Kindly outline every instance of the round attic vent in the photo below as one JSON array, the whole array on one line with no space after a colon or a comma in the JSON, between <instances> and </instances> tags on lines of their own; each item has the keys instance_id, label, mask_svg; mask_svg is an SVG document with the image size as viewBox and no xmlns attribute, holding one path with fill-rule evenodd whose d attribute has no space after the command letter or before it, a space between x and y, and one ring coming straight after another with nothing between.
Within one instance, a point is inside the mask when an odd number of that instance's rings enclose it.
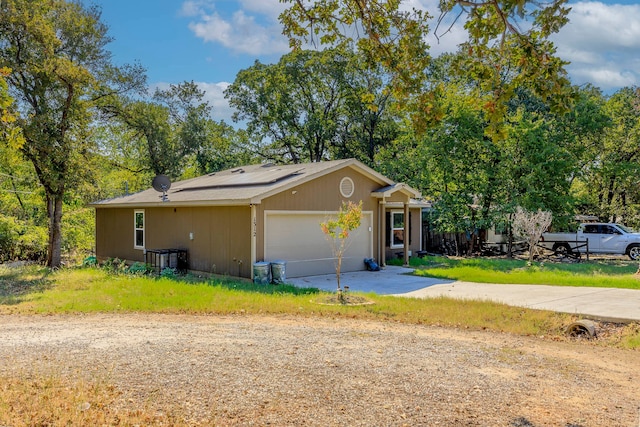
<instances>
[{"instance_id":1,"label":"round attic vent","mask_svg":"<svg viewBox=\"0 0 640 427\"><path fill-rule=\"evenodd\" d=\"M340 192L343 197L348 198L352 196L354 192L354 187L355 189L354 183L352 179L348 177L344 177L340 182Z\"/></svg>"}]
</instances>

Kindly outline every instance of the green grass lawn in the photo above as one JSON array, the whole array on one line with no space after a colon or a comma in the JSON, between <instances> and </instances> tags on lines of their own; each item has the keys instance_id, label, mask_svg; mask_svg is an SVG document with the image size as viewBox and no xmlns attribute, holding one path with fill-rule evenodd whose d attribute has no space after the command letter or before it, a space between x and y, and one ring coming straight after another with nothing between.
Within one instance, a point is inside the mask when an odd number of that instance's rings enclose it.
<instances>
[{"instance_id":1,"label":"green grass lawn","mask_svg":"<svg viewBox=\"0 0 640 427\"><path fill-rule=\"evenodd\" d=\"M423 259L417 258L411 258L411 265L416 268L415 274L423 276L455 280L485 283L510 284L539 284L561 286L607 287L615 288L640 289L640 275L635 274L638 270L639 262L625 261L594 261L574 263L542 263L538 262L528 265L527 261L502 259L482 258L456 259L434 256L428 256Z\"/></svg>"},{"instance_id":2,"label":"green grass lawn","mask_svg":"<svg viewBox=\"0 0 640 427\"><path fill-rule=\"evenodd\" d=\"M451 327L538 336L563 336L565 328L577 318L573 315L537 310L530 310L487 301L464 301L445 298L422 299L364 294L357 294L373 304L356 306L319 304L330 294L316 289L298 288L288 285L257 285L247 281L215 278L209 279L191 276L179 277L158 277L114 272L103 268L92 267L63 269L53 272L41 267L8 268L0 266L0 314L41 314L104 313L177 313L211 315L278 315L331 318L350 318L364 320ZM628 334L616 338L616 342L607 344L629 348L640 347L640 331L631 327ZM510 274L503 265L494 270L500 274Z\"/></svg>"},{"instance_id":3,"label":"green grass lawn","mask_svg":"<svg viewBox=\"0 0 640 427\"><path fill-rule=\"evenodd\" d=\"M256 285L250 282L227 279L200 279L192 277L160 278L139 275L117 274L98 268L63 269L53 273L39 266L17 270L0 267L0 288L20 290L19 294L9 295L0 293L0 313L51 314L100 312L150 312L159 313L292 315L353 318L419 324L435 324L531 334L558 333L572 317L564 315L539 311L529 311L496 303L462 301L440 298L427 300L367 294L359 294L375 304L356 306L318 304L329 294L313 288L298 288L288 285Z\"/></svg>"}]
</instances>

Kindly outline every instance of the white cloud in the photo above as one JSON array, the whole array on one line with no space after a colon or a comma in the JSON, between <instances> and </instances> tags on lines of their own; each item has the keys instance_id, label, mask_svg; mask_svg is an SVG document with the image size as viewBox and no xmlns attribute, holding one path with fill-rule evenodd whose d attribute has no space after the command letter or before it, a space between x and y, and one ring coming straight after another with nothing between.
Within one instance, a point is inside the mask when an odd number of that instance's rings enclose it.
<instances>
[{"instance_id":1,"label":"white cloud","mask_svg":"<svg viewBox=\"0 0 640 427\"><path fill-rule=\"evenodd\" d=\"M199 88L205 92L204 99L213 107L212 116L215 121L224 120L227 124L234 125L231 117L234 111L229 105L228 101L224 98L224 90L231 84L227 82L212 83L200 82L196 82Z\"/></svg>"},{"instance_id":2,"label":"white cloud","mask_svg":"<svg viewBox=\"0 0 640 427\"><path fill-rule=\"evenodd\" d=\"M180 15L189 17L193 17L205 12L204 11L203 6L206 6L200 1L196 1L191 0L183 2L180 12Z\"/></svg>"},{"instance_id":3,"label":"white cloud","mask_svg":"<svg viewBox=\"0 0 640 427\"><path fill-rule=\"evenodd\" d=\"M588 50L613 49L636 49L640 47L640 5L604 4L600 2L580 2L573 5L569 16L570 22L560 31L561 39L567 39L572 45L581 47Z\"/></svg>"},{"instance_id":4,"label":"white cloud","mask_svg":"<svg viewBox=\"0 0 640 427\"><path fill-rule=\"evenodd\" d=\"M573 84L591 83L607 92L611 92L625 86L640 85L640 5L607 4L597 1L581 1L568 4L572 8L569 16L570 22L551 38L557 48L557 54L563 59L572 63L567 68ZM464 27L464 15L445 33L455 18L455 13L451 13L436 27L439 14L436 0L406 0L403 4L404 10L409 10L413 7L430 12L434 17L430 23L430 33L426 39L431 46L431 54L435 57L442 53L456 51L458 45L468 39ZM433 35L434 30L441 36L439 40Z\"/></svg>"},{"instance_id":5,"label":"white cloud","mask_svg":"<svg viewBox=\"0 0 640 427\"><path fill-rule=\"evenodd\" d=\"M235 110L231 107L224 96L224 92L231 83L225 82L212 83L206 82L195 82L199 89L204 92L204 101L207 101L212 108L211 118L216 121L224 120L227 124L234 125L231 117ZM155 90L169 90L173 83L160 82L150 86L148 92L152 96Z\"/></svg>"},{"instance_id":6,"label":"white cloud","mask_svg":"<svg viewBox=\"0 0 640 427\"><path fill-rule=\"evenodd\" d=\"M289 51L288 42L281 33L281 28L277 18L282 8L277 0L241 0L238 5L239 9L232 12L230 16L225 16L219 11L214 9L214 4L209 2L194 0L183 2L182 13L187 16L194 18L189 24L189 28L199 38L205 41L218 44L237 53L255 55L283 54Z\"/></svg>"},{"instance_id":7,"label":"white cloud","mask_svg":"<svg viewBox=\"0 0 640 427\"><path fill-rule=\"evenodd\" d=\"M640 5L607 4L596 1L580 1L569 5L572 9L569 15L570 22L551 38L557 46L557 54L563 59L572 63L566 67L574 84L592 83L606 91L612 91L624 86L640 85L640 58L640 35ZM288 5L275 0L238 0L234 1L196 0L185 0L182 5L182 14L192 18L189 27L196 36L207 42L220 45L232 52L257 56L286 54L289 50L287 39L282 36L278 16ZM435 57L442 53L456 51L458 45L468 39L464 27L464 15L454 24L455 12L450 13L436 29L439 12L437 0L405 0L402 5L403 10L415 9L426 11L433 15L427 40L431 47L431 54ZM434 37L434 31L438 32L439 38Z\"/></svg>"},{"instance_id":8,"label":"white cloud","mask_svg":"<svg viewBox=\"0 0 640 427\"><path fill-rule=\"evenodd\" d=\"M437 24L433 23L430 33L427 37L427 41L430 46L430 50L432 57L436 57L444 53L457 51L459 45L467 41L467 34L463 27L463 23L456 23L452 25L451 23L441 24L439 28L435 28Z\"/></svg>"},{"instance_id":9,"label":"white cloud","mask_svg":"<svg viewBox=\"0 0 640 427\"><path fill-rule=\"evenodd\" d=\"M268 17L273 21L277 22L279 15L290 6L288 4L280 3L279 0L238 0L242 6L242 8L248 11L255 12Z\"/></svg>"},{"instance_id":10,"label":"white cloud","mask_svg":"<svg viewBox=\"0 0 640 427\"><path fill-rule=\"evenodd\" d=\"M637 58L640 57L640 5L605 4L600 2L579 2L571 5L572 9L569 15L570 22L556 35L552 39L556 45L558 56L572 63L566 67L574 84L591 83L605 91L614 91L621 87L640 84L640 70Z\"/></svg>"},{"instance_id":11,"label":"white cloud","mask_svg":"<svg viewBox=\"0 0 640 427\"><path fill-rule=\"evenodd\" d=\"M589 68L577 69L572 72L573 76L585 82L606 82L602 85L594 84L603 89L609 89L635 85L638 81L638 76L631 72L627 71L620 71L615 69L615 65L613 65L608 68Z\"/></svg>"}]
</instances>

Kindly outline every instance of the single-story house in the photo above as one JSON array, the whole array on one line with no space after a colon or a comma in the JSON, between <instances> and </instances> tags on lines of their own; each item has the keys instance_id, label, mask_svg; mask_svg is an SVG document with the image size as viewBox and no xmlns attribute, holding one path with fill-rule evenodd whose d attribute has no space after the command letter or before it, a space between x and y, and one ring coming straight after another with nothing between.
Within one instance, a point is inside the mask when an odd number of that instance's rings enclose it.
<instances>
[{"instance_id":1,"label":"single-story house","mask_svg":"<svg viewBox=\"0 0 640 427\"><path fill-rule=\"evenodd\" d=\"M363 217L361 226L351 236L352 241L344 256L342 271L365 270L364 258L373 258L382 262L391 257L404 257L406 263L410 254L421 250L421 193L404 184L396 183L355 159L346 159L324 162L286 165L260 164L239 167L173 183L163 192L152 188L138 193L92 203L96 211L96 254L99 260L117 258L131 262L147 260L146 254L166 249L179 249L187 254L189 270L249 278L253 277L253 267L256 262L285 261L286 277L296 277L336 272L333 255L319 224L337 213L344 201L363 202Z\"/></svg>"}]
</instances>

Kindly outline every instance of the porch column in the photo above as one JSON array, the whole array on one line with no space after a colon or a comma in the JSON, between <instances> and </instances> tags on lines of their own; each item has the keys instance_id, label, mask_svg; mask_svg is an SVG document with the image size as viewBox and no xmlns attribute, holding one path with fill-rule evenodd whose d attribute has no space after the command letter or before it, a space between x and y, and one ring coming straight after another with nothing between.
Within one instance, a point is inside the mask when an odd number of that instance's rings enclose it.
<instances>
[{"instance_id":1,"label":"porch column","mask_svg":"<svg viewBox=\"0 0 640 427\"><path fill-rule=\"evenodd\" d=\"M386 204L383 198L379 203L380 220L379 237L379 265L382 267L386 266Z\"/></svg>"},{"instance_id":2,"label":"porch column","mask_svg":"<svg viewBox=\"0 0 640 427\"><path fill-rule=\"evenodd\" d=\"M409 266L409 245L410 235L411 229L410 231L409 204L404 202L404 237L403 241L404 249L404 266Z\"/></svg>"}]
</instances>

